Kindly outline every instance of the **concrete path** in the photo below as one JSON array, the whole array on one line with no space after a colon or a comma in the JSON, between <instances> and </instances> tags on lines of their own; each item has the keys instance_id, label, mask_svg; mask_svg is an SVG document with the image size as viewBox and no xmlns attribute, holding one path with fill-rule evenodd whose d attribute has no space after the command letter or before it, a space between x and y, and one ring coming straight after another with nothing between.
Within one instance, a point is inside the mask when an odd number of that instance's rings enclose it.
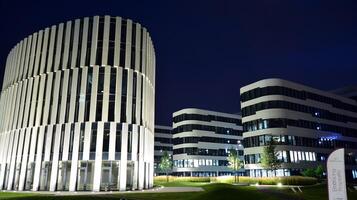
<instances>
[{"instance_id":1,"label":"concrete path","mask_svg":"<svg viewBox=\"0 0 357 200\"><path fill-rule=\"evenodd\" d=\"M120 191L110 191L106 192L102 191L101 192L81 191L76 192L60 191L55 192L43 191L34 192L30 191L13 191L11 192L18 193L32 193L48 195L62 196L81 195L96 195L115 194L119 194L140 193L156 193L161 192L159 193L179 192L199 192L204 191L204 189L200 187L158 187L156 188L145 190L123 191L119 192Z\"/></svg>"},{"instance_id":2,"label":"concrete path","mask_svg":"<svg viewBox=\"0 0 357 200\"><path fill-rule=\"evenodd\" d=\"M199 192L204 191L204 189L200 187L165 187L161 188L154 192Z\"/></svg>"}]
</instances>

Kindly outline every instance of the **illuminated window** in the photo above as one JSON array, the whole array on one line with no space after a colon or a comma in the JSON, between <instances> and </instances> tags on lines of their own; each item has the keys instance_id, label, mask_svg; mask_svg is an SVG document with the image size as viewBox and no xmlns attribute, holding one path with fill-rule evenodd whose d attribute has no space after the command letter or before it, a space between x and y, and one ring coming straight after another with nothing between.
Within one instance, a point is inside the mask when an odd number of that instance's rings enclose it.
<instances>
[{"instance_id":1,"label":"illuminated window","mask_svg":"<svg viewBox=\"0 0 357 200\"><path fill-rule=\"evenodd\" d=\"M194 167L198 167L199 165L199 160L195 159L194 160Z\"/></svg>"},{"instance_id":2,"label":"illuminated window","mask_svg":"<svg viewBox=\"0 0 357 200\"><path fill-rule=\"evenodd\" d=\"M306 161L310 161L311 160L310 157L309 153L311 152L305 152L305 155Z\"/></svg>"},{"instance_id":3,"label":"illuminated window","mask_svg":"<svg viewBox=\"0 0 357 200\"><path fill-rule=\"evenodd\" d=\"M315 158L316 153L314 151L312 154L312 160L315 161L316 161L316 156Z\"/></svg>"},{"instance_id":4,"label":"illuminated window","mask_svg":"<svg viewBox=\"0 0 357 200\"><path fill-rule=\"evenodd\" d=\"M291 162L295 162L295 159L293 151L289 151L290 157Z\"/></svg>"}]
</instances>

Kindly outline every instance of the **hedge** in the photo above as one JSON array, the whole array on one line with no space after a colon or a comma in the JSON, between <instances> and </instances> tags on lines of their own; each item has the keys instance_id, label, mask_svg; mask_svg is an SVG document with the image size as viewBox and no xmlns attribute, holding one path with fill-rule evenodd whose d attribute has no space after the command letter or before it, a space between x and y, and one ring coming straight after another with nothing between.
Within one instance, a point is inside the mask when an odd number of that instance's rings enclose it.
<instances>
[{"instance_id":1,"label":"hedge","mask_svg":"<svg viewBox=\"0 0 357 200\"><path fill-rule=\"evenodd\" d=\"M257 184L257 183L261 185L275 185L279 183L283 184L284 185L312 185L317 183L319 181L315 178L311 177L296 176L278 177L265 177L259 178L249 177L243 176L245 177L239 177L239 183ZM183 177L169 176L169 182L202 182L225 183L234 183L234 176L230 176L210 177ZM155 182L166 182L166 176L156 176L154 179Z\"/></svg>"},{"instance_id":2,"label":"hedge","mask_svg":"<svg viewBox=\"0 0 357 200\"><path fill-rule=\"evenodd\" d=\"M169 176L169 182L211 182L211 178L209 177L181 177L173 176ZM165 176L156 176L155 178L154 176L154 181L157 182L165 182L167 181L167 177Z\"/></svg>"},{"instance_id":3,"label":"hedge","mask_svg":"<svg viewBox=\"0 0 357 200\"><path fill-rule=\"evenodd\" d=\"M242 183L257 184L257 183L261 185L275 185L279 183L283 184L284 185L312 185L317 183L318 181L316 178L299 176L287 176L285 177L264 177L260 178L248 177L239 177L239 182ZM225 176L221 177L216 177L211 179L214 179L210 182L225 183L233 183L234 181L234 177L232 176Z\"/></svg>"}]
</instances>

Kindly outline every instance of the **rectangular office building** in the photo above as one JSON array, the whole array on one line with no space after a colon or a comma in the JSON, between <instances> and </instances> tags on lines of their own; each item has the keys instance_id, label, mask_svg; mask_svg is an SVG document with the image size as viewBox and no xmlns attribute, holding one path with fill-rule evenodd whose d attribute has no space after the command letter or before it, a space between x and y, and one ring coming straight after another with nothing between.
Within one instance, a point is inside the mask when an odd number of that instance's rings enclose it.
<instances>
[{"instance_id":1,"label":"rectangular office building","mask_svg":"<svg viewBox=\"0 0 357 200\"><path fill-rule=\"evenodd\" d=\"M168 126L155 125L155 129L154 156L154 168L155 176L159 175L163 175L167 173L159 169L159 164L164 153L167 152L171 159L173 154L172 147L173 149L172 136L172 127ZM170 172L168 173L171 173L171 169Z\"/></svg>"},{"instance_id":2,"label":"rectangular office building","mask_svg":"<svg viewBox=\"0 0 357 200\"><path fill-rule=\"evenodd\" d=\"M218 112L192 108L183 109L173 113L173 159L174 165L173 170L173 174L179 176L215 176L232 175L233 171L228 166L228 155L230 151L236 151L243 161L243 147L241 143L242 135L241 116L239 115ZM239 170L239 174L244 174L244 169Z\"/></svg>"}]
</instances>

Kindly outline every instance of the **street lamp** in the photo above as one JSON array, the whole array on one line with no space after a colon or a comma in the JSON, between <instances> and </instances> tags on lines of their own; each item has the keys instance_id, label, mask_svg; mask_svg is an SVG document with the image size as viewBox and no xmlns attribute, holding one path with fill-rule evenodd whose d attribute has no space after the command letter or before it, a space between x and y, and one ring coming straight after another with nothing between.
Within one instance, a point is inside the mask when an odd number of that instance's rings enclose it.
<instances>
[{"instance_id":1,"label":"street lamp","mask_svg":"<svg viewBox=\"0 0 357 200\"><path fill-rule=\"evenodd\" d=\"M239 153L238 153L239 151L238 150L241 145L241 141L239 140L237 140L238 148L237 146L236 151L235 166L235 182L237 182L237 177L238 165L241 165L238 163L238 159ZM238 177L238 183L239 181L239 175Z\"/></svg>"}]
</instances>

